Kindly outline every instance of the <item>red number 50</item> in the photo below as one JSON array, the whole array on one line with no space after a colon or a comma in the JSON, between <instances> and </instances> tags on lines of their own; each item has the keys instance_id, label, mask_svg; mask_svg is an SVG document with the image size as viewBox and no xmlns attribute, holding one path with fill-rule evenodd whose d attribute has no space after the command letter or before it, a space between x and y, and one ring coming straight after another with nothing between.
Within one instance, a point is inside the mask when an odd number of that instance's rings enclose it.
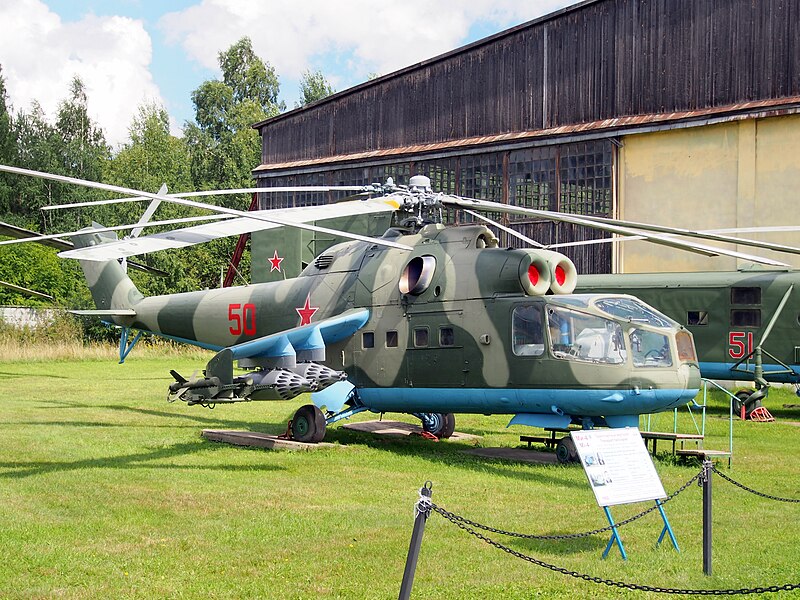
<instances>
[{"instance_id":1,"label":"red number 50","mask_svg":"<svg viewBox=\"0 0 800 600\"><path fill-rule=\"evenodd\" d=\"M238 304L230 304L228 308L228 319L232 324L229 330L232 335L240 335L243 333L246 335L256 335L256 308L254 304L249 303L244 305Z\"/></svg>"}]
</instances>

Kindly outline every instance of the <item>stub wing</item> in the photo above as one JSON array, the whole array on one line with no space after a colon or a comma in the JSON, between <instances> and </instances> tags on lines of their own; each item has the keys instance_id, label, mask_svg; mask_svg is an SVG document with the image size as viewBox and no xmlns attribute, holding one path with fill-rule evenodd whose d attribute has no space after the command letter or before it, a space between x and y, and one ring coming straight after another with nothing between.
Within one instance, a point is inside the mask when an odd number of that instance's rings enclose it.
<instances>
[{"instance_id":1,"label":"stub wing","mask_svg":"<svg viewBox=\"0 0 800 600\"><path fill-rule=\"evenodd\" d=\"M283 226L282 222L291 223L308 223L332 218L393 211L397 209L397 202L388 198L349 201L336 204L258 211L251 213L263 218L275 218L278 223L244 217L227 219L195 226L88 247L60 252L60 257L99 261L112 260L172 248L178 248L207 242L215 239L257 231L262 231Z\"/></svg>"},{"instance_id":2,"label":"stub wing","mask_svg":"<svg viewBox=\"0 0 800 600\"><path fill-rule=\"evenodd\" d=\"M282 331L219 350L209 362L205 370L205 379L191 381L173 372L176 382L170 385L170 398L183 400L190 404L213 404L219 402L234 402L254 400L287 400L302 393L318 391L343 380L347 375L314 361L324 360L326 345L346 339L367 323L370 312L366 309L351 309L336 316L311 324ZM238 360L241 368L243 361L263 368L245 375L234 377L233 363Z\"/></svg>"},{"instance_id":3,"label":"stub wing","mask_svg":"<svg viewBox=\"0 0 800 600\"><path fill-rule=\"evenodd\" d=\"M286 330L229 347L234 361L246 358L278 358L293 357L316 359L310 355L323 351L327 344L338 342L351 336L367 323L369 316L369 309L351 309L340 314L314 323Z\"/></svg>"}]
</instances>

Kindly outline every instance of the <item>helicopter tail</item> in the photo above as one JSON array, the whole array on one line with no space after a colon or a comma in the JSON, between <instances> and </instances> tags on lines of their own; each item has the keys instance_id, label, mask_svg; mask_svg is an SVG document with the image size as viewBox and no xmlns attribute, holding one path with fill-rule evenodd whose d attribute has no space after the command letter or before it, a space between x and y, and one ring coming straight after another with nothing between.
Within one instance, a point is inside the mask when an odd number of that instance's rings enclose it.
<instances>
[{"instance_id":1,"label":"helicopter tail","mask_svg":"<svg viewBox=\"0 0 800 600\"><path fill-rule=\"evenodd\" d=\"M98 315L119 316L131 316L135 314L134 308L144 297L129 277L123 265L118 260L102 261L79 260L95 304L98 311L81 311ZM71 239L77 248L91 246L118 240L116 234L105 232L93 233L92 229L100 226L93 222L93 227L84 229L80 235L75 236Z\"/></svg>"}]
</instances>

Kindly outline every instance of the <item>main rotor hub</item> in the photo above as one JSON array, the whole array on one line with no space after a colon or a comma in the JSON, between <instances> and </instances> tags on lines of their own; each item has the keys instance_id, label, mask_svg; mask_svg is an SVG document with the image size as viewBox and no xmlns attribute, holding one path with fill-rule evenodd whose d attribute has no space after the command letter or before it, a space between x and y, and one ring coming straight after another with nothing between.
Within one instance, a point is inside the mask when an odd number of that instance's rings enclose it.
<instances>
[{"instance_id":1,"label":"main rotor hub","mask_svg":"<svg viewBox=\"0 0 800 600\"><path fill-rule=\"evenodd\" d=\"M426 176L422 175L416 175L409 178L409 189L411 192L432 193L431 183L430 179Z\"/></svg>"}]
</instances>

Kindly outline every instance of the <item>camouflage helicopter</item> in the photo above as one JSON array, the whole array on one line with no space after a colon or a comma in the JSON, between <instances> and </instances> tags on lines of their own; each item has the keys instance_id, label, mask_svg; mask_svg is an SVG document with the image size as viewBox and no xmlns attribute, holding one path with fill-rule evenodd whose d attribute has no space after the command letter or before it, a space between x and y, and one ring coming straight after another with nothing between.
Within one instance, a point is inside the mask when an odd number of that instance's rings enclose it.
<instances>
[{"instance_id":1,"label":"camouflage helicopter","mask_svg":"<svg viewBox=\"0 0 800 600\"><path fill-rule=\"evenodd\" d=\"M175 202L212 210L219 219L212 223L122 240L100 226L69 234L76 247L60 255L80 260L97 309L83 312L128 329L145 331L215 351L201 378L186 378L175 372L168 398L202 406L257 400L287 400L309 391L314 402L298 409L290 423L293 438L314 443L323 439L326 426L364 411L410 413L421 419L424 430L444 438L453 433L456 413L511 414L511 423L550 428L638 425L638 415L672 409L691 400L699 390L700 374L691 331L633 296L622 294L572 294L578 277L573 263L561 253L546 250L500 248L493 232L484 225L445 227L440 221L444 206L476 211L534 213L539 211L431 192L427 177L413 176L408 186L376 185L361 190L367 198L331 205L249 213L205 204L176 195L155 194L0 165L2 171L47 178L161 201ZM395 212L396 224L378 239L335 231L336 235L356 238L327 249L296 278L276 282L144 298L130 279L119 259L168 247L179 247L225 235L286 225L328 232L332 230L308 223L330 216L381 211ZM558 214L559 218L698 252L753 257L615 224L598 224L576 216ZM573 454L566 437L558 454Z\"/></svg>"}]
</instances>

